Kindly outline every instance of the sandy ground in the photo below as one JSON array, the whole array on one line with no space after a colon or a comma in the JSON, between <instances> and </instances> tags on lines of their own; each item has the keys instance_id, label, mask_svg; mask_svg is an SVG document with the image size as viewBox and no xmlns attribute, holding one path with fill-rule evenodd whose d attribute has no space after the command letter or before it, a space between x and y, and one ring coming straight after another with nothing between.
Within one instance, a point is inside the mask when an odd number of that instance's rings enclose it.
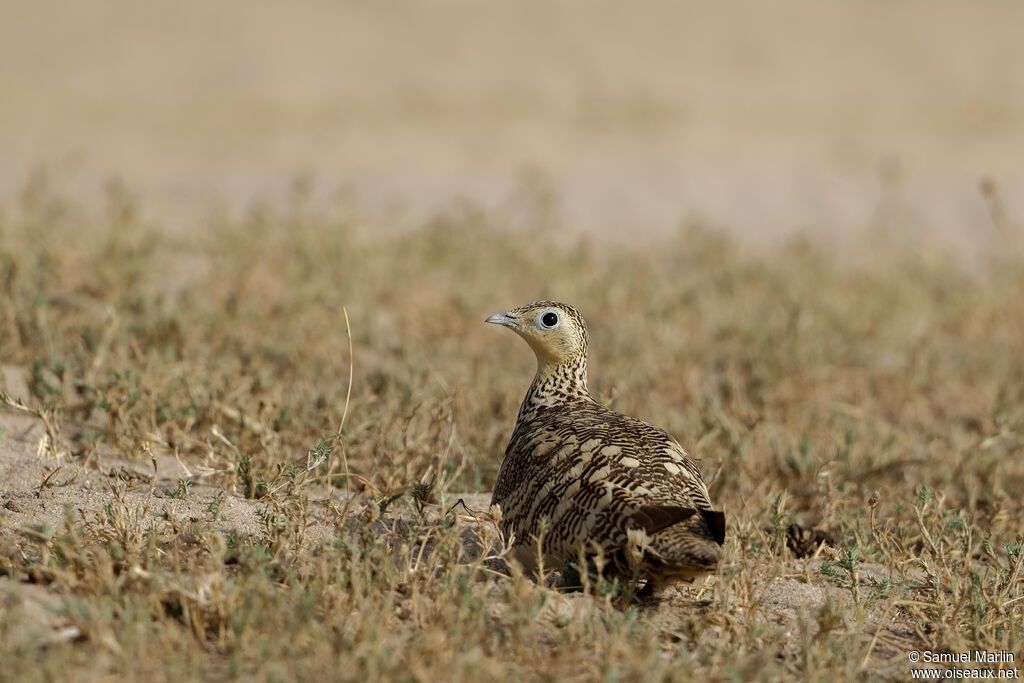
<instances>
[{"instance_id":1,"label":"sandy ground","mask_svg":"<svg viewBox=\"0 0 1024 683\"><path fill-rule=\"evenodd\" d=\"M13 197L39 162L82 197L95 197L105 178L118 175L142 192L153 215L169 226L187 225L220 203L235 207L259 196L281 196L290 178L309 173L322 199L341 193L377 224L404 223L462 197L514 214L527 192L552 192L558 219L573 229L635 235L669 230L687 217L698 216L753 236L801 229L846 232L885 223L969 237L992 226L977 187L983 176L996 180L1012 217L1023 216L1024 150L1024 5L1012 2L877 2L794 0L710 3L649 0L637 3L532 0L501 4L468 0L275 3L101 0L89 3L4 3L0 42L0 197Z\"/></svg>"},{"instance_id":2,"label":"sandy ground","mask_svg":"<svg viewBox=\"0 0 1024 683\"><path fill-rule=\"evenodd\" d=\"M203 484L198 473L168 454L157 454L152 461L104 452L83 463L47 455L39 444L45 433L39 418L5 410L0 413L0 556L15 557L24 547L62 530L68 515L80 522L103 514L104 507L113 501L112 485L124 486L123 503L144 515L142 525L157 524L168 515L177 520L203 520L220 489ZM820 573L821 559L791 560L779 569L760 565L747 584L757 596L757 614L745 615L745 608L735 607L731 619L755 618L786 626L784 648L791 655L801 648L800 626L830 603L842 609L853 608L850 592L829 583ZM19 625L13 634L20 642L53 644L80 641L83 635L68 616L75 595L62 594L48 587L0 572L0 615ZM480 556L479 539L496 538L494 531L480 527L488 524L489 492L450 493L440 505L428 505L426 515L439 515L460 498L466 507L455 508L467 558ZM228 494L222 501L213 527L224 536L234 533L262 537L261 502ZM663 633L674 634L689 613L710 610L709 603L696 599L692 587L671 588L658 604L648 607L649 616ZM311 494L312 508L301 549L312 553L336 536L331 510L344 506L344 492L326 491L321 495ZM865 637L882 630L887 636L872 653L890 663L897 650L891 645L907 628L890 614L888 599L877 602L860 617ZM600 603L582 594L552 592L539 618L554 625L600 607ZM4 365L0 389L21 400L28 397L24 371ZM886 567L863 562L859 576L865 591L890 575ZM385 528L411 515L396 509L373 522ZM196 481L186 498L171 497L181 478ZM726 628L727 624L711 620L707 629ZM99 672L105 667L102 656L91 664ZM507 607L495 602L493 608L498 614ZM500 541L488 553L501 553ZM87 679L89 671L78 672Z\"/></svg>"},{"instance_id":3,"label":"sandy ground","mask_svg":"<svg viewBox=\"0 0 1024 683\"><path fill-rule=\"evenodd\" d=\"M178 520L204 519L218 489L200 484L193 485L187 498L172 498L169 494L187 472L171 456L158 457L155 470L146 462L103 455L84 466L54 459L36 451L43 427L33 418L0 414L0 424L6 434L0 448L0 553L18 553L25 540L61 531L69 512L76 521L100 514L112 499L111 485L126 485L125 504L144 511L150 523L156 524L167 514ZM750 579L760 597L761 612L774 622L796 624L830 600L841 606L851 605L850 592L828 584L819 575L820 560L794 560L780 576L758 575ZM17 636L27 642L60 642L78 639L81 635L68 619L66 601L75 599L74 595L62 595L44 586L0 575L0 600L5 601L2 612L19 623ZM230 495L223 500L215 526L222 535L237 533L261 537L260 502ZM677 621L693 610L707 607L694 599L692 588L671 589L650 615L664 632L672 632ZM335 532L327 514L329 501L343 507L343 493L334 493L332 500L314 496L312 512L303 547L311 552L332 539ZM542 618L556 620L599 607L581 593L553 593ZM492 522L480 521L469 514L458 514L468 554L476 555L475 539L495 535L475 527ZM489 492L451 494L442 508L461 498L468 509L482 514L489 507ZM885 567L864 563L860 571L866 587L872 579L887 576ZM885 615L885 604L872 608L869 622L877 626ZM403 512L383 516L376 524L389 525ZM431 505L427 514L441 514L440 506ZM800 646L794 629L792 647L795 652Z\"/></svg>"}]
</instances>

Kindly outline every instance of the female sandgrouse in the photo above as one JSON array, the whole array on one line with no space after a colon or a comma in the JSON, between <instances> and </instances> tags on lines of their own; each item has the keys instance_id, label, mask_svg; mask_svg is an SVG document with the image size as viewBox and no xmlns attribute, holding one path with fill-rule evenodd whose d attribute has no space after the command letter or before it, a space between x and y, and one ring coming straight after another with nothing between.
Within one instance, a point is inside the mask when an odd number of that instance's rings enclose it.
<instances>
[{"instance_id":1,"label":"female sandgrouse","mask_svg":"<svg viewBox=\"0 0 1024 683\"><path fill-rule=\"evenodd\" d=\"M603 555L617 574L645 580L643 594L656 593L675 580L689 580L717 569L725 530L724 513L712 510L708 490L696 465L669 433L598 404L587 388L587 331L583 318L573 306L544 300L490 316L485 322L506 326L521 336L536 352L538 371L524 398L496 483L491 504L501 507L501 530L511 541L511 555L529 570L535 570L539 558L551 567L585 556Z\"/></svg>"}]
</instances>

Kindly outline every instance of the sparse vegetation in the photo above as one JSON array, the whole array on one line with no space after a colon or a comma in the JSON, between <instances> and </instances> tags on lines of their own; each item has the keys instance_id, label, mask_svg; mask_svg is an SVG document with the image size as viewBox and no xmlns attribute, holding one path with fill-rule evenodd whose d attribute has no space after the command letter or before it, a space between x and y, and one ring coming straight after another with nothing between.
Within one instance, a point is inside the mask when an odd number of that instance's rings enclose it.
<instances>
[{"instance_id":1,"label":"sparse vegetation","mask_svg":"<svg viewBox=\"0 0 1024 683\"><path fill-rule=\"evenodd\" d=\"M116 187L102 213L76 206L37 178L0 216L0 357L4 369L0 501L0 680L143 678L154 680L738 680L907 678L909 649L1010 651L1024 650L1024 458L1024 258L1014 249L998 249L976 261L880 238L873 254L852 261L822 240L800 239L756 250L736 246L722 233L689 224L665 240L616 248L551 232L505 228L500 217L461 207L407 233L376 233L348 212L311 206L298 191L286 203L213 218L196 233L151 224L131 194ZM534 360L520 345L481 324L486 314L532 298L553 297L577 304L591 323L591 388L614 407L671 429L703 464L716 503L728 513L726 563L719 575L654 607L625 602L601 585L566 595L500 569L500 543L481 495L456 504L464 492L488 492ZM784 537L791 525L827 529L833 545L795 553ZM24 487L8 476L15 469L40 475Z\"/></svg>"}]
</instances>

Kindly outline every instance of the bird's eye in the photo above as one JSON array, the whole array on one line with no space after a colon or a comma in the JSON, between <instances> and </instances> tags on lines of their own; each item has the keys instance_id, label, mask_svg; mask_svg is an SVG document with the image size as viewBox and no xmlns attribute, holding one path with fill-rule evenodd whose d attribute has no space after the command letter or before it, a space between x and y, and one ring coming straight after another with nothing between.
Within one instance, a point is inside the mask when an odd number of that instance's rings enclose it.
<instances>
[{"instance_id":1,"label":"bird's eye","mask_svg":"<svg viewBox=\"0 0 1024 683\"><path fill-rule=\"evenodd\" d=\"M541 318L541 322L544 327L551 328L555 327L558 323L559 319L556 313L549 311L544 314Z\"/></svg>"}]
</instances>

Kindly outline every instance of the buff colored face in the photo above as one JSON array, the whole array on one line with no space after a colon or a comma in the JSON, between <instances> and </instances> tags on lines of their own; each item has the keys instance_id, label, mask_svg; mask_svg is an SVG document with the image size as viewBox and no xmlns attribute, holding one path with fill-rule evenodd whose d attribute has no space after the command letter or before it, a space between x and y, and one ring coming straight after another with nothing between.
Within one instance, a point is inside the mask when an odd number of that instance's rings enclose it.
<instances>
[{"instance_id":1,"label":"buff colored face","mask_svg":"<svg viewBox=\"0 0 1024 683\"><path fill-rule=\"evenodd\" d=\"M564 311L556 307L530 305L490 316L485 322L507 326L521 336L531 346L540 361L557 362L581 351L581 333L574 318Z\"/></svg>"}]
</instances>

